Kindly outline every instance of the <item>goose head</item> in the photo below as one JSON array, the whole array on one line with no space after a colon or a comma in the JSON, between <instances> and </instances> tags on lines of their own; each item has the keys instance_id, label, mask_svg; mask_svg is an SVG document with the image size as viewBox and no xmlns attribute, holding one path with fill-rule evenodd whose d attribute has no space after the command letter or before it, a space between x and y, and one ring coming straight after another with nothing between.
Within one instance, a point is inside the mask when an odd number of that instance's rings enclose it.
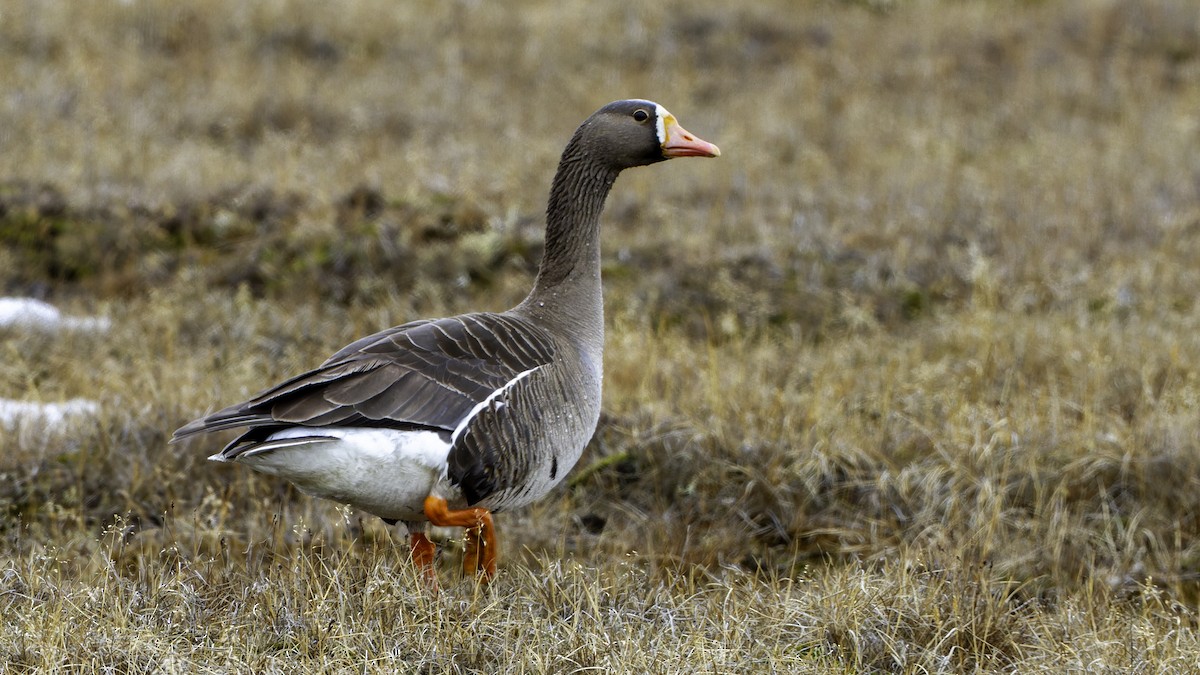
<instances>
[{"instance_id":1,"label":"goose head","mask_svg":"<svg viewBox=\"0 0 1200 675\"><path fill-rule=\"evenodd\" d=\"M592 151L589 155L605 158L612 168L617 170L646 165L678 157L717 157L721 152L716 145L699 138L682 127L673 115L662 106L649 100L633 99L613 102L599 109L581 125L577 133L579 145Z\"/></svg>"}]
</instances>

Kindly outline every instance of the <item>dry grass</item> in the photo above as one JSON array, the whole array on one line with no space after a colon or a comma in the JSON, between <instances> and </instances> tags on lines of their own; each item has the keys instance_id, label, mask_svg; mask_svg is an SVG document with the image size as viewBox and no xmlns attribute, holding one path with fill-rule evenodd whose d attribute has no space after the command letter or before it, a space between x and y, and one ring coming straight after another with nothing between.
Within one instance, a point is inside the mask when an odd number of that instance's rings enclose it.
<instances>
[{"instance_id":1,"label":"dry grass","mask_svg":"<svg viewBox=\"0 0 1200 675\"><path fill-rule=\"evenodd\" d=\"M573 3L209 2L202 8L138 1L0 4L0 292L40 295L75 313L107 313L115 324L107 334L2 335L0 398L102 400L104 413L49 434L31 425L0 434L0 671L684 672L1192 672L1200 649L1200 307L1200 8L1189 2L940 3ZM654 97L726 153L716 162L677 162L624 175L609 204L605 259L609 330L603 426L567 485L533 508L501 515L503 569L490 589L457 578L450 532L438 597L422 592L383 525L267 478L203 462L212 444L164 445L179 423L314 363L352 338L408 318L511 305L523 295L539 255L540 212L558 151L576 123L599 104L627 95Z\"/></svg>"}]
</instances>

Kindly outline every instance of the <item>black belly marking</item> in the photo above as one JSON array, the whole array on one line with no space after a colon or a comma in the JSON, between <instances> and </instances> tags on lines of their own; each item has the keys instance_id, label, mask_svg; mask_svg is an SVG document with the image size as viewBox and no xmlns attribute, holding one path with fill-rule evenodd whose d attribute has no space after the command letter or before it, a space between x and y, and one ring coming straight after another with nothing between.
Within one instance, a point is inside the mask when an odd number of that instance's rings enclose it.
<instances>
[{"instance_id":1,"label":"black belly marking","mask_svg":"<svg viewBox=\"0 0 1200 675\"><path fill-rule=\"evenodd\" d=\"M550 469L550 475L549 473L550 480L555 480L557 475L558 467L557 456L552 456L552 463Z\"/></svg>"}]
</instances>

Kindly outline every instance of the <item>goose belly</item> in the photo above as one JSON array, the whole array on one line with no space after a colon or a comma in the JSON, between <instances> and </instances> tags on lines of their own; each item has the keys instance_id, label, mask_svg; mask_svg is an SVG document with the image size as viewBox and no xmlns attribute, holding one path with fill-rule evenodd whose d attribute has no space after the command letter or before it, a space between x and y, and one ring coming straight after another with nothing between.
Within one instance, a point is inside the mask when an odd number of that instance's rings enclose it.
<instances>
[{"instance_id":1,"label":"goose belly","mask_svg":"<svg viewBox=\"0 0 1200 675\"><path fill-rule=\"evenodd\" d=\"M445 476L450 445L441 434L431 431L409 431L373 428L320 428L294 427L274 433L261 444L237 456L235 460L261 472L285 478L306 494L348 504L383 518L410 521L423 521L423 500L435 491L451 500L458 495L446 494Z\"/></svg>"}]
</instances>

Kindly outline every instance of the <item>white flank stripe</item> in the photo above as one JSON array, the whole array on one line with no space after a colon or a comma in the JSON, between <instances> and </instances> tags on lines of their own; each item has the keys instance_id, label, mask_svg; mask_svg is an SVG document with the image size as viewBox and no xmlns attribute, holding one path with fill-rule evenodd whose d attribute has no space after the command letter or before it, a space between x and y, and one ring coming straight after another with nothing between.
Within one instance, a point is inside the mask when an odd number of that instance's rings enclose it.
<instances>
[{"instance_id":1,"label":"white flank stripe","mask_svg":"<svg viewBox=\"0 0 1200 675\"><path fill-rule=\"evenodd\" d=\"M329 436L310 435L291 439L272 438L241 454L248 458L258 454L284 448L313 445L335 442L341 439ZM209 458L224 462L219 453Z\"/></svg>"},{"instance_id":2,"label":"white flank stripe","mask_svg":"<svg viewBox=\"0 0 1200 675\"><path fill-rule=\"evenodd\" d=\"M501 387L494 391L487 397L473 408L470 412L459 424L451 435L451 445L453 445L461 434L472 420L493 401L498 397L503 395L520 381L532 373L543 367L540 365L520 373Z\"/></svg>"}]
</instances>

